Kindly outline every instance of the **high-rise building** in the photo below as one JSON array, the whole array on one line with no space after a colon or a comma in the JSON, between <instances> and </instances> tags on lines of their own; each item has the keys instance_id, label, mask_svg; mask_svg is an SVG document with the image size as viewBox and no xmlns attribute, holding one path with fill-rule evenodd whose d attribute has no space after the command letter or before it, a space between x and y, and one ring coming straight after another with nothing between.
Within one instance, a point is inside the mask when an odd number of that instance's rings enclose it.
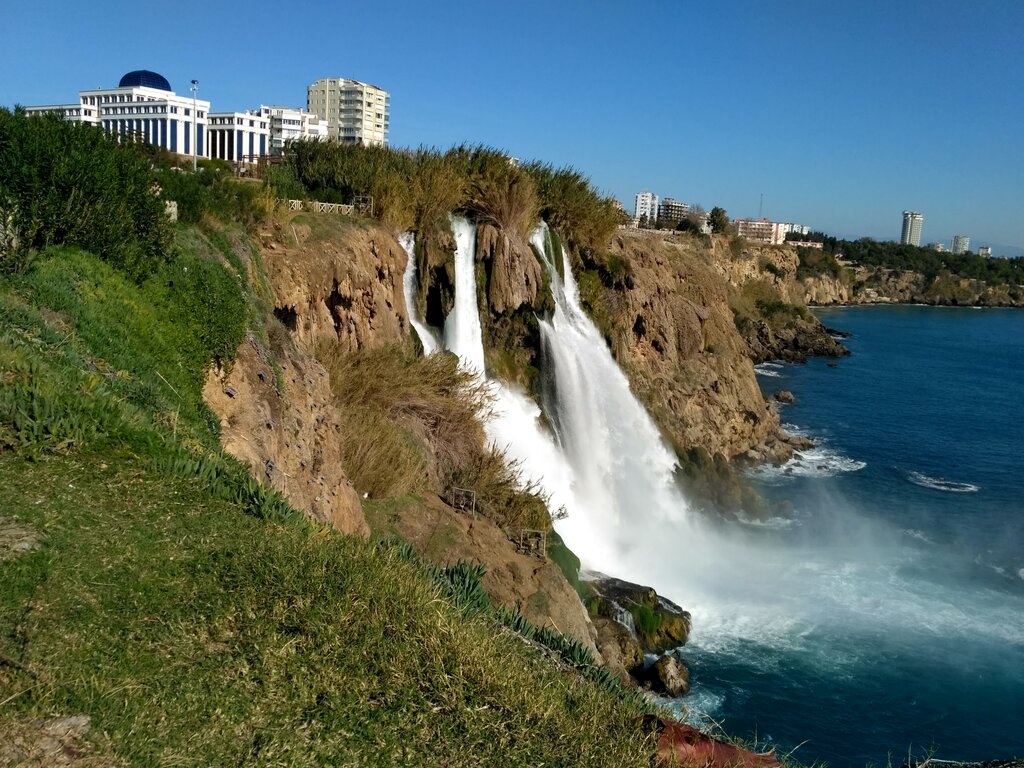
<instances>
[{"instance_id":1,"label":"high-rise building","mask_svg":"<svg viewBox=\"0 0 1024 768\"><path fill-rule=\"evenodd\" d=\"M652 224L657 219L659 199L657 195L648 191L637 193L635 200L635 210L634 217L639 220L642 217L646 217L647 221Z\"/></svg>"},{"instance_id":2,"label":"high-rise building","mask_svg":"<svg viewBox=\"0 0 1024 768\"><path fill-rule=\"evenodd\" d=\"M959 234L954 236L952 243L952 254L962 254L968 252L970 244L970 236Z\"/></svg>"},{"instance_id":3,"label":"high-rise building","mask_svg":"<svg viewBox=\"0 0 1024 768\"><path fill-rule=\"evenodd\" d=\"M912 211L903 211L903 223L900 241L901 244L908 244L920 246L921 242L921 235L923 223L923 213Z\"/></svg>"},{"instance_id":4,"label":"high-rise building","mask_svg":"<svg viewBox=\"0 0 1024 768\"><path fill-rule=\"evenodd\" d=\"M663 198L658 205L658 211L657 218L663 221L673 221L678 222L691 210L689 205L670 198Z\"/></svg>"},{"instance_id":5,"label":"high-rise building","mask_svg":"<svg viewBox=\"0 0 1024 768\"><path fill-rule=\"evenodd\" d=\"M990 246L982 246L978 248L978 255L982 257L991 257L992 253L992 250Z\"/></svg>"},{"instance_id":6,"label":"high-rise building","mask_svg":"<svg viewBox=\"0 0 1024 768\"><path fill-rule=\"evenodd\" d=\"M327 122L329 137L345 143L386 146L388 142L390 94L374 85L345 78L322 78L307 87L307 110Z\"/></svg>"}]
</instances>

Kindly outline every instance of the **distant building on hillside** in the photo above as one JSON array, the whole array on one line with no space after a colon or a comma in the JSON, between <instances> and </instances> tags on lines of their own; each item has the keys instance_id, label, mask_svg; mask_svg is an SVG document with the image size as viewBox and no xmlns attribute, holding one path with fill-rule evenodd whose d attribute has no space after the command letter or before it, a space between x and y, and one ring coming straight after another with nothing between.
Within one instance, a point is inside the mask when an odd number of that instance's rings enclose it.
<instances>
[{"instance_id":1,"label":"distant building on hillside","mask_svg":"<svg viewBox=\"0 0 1024 768\"><path fill-rule=\"evenodd\" d=\"M952 243L952 254L962 254L969 251L970 241L970 236L960 234L954 236Z\"/></svg>"},{"instance_id":2,"label":"distant building on hillside","mask_svg":"<svg viewBox=\"0 0 1024 768\"><path fill-rule=\"evenodd\" d=\"M329 137L344 143L384 146L388 144L390 94L377 86L346 78L322 78L307 87L307 110L327 122Z\"/></svg>"},{"instance_id":3,"label":"distant building on hillside","mask_svg":"<svg viewBox=\"0 0 1024 768\"><path fill-rule=\"evenodd\" d=\"M78 103L26 107L26 113L33 114L56 112L63 115L67 120L100 126L108 132L121 136L133 135L141 137L145 142L159 146L171 152L187 155L193 155L193 143L197 157L209 157L208 130L210 102L174 93L168 81L160 74L146 70L137 70L124 74L116 88L101 88L80 91Z\"/></svg>"},{"instance_id":4,"label":"distant building on hillside","mask_svg":"<svg viewBox=\"0 0 1024 768\"><path fill-rule=\"evenodd\" d=\"M946 252L947 250L944 243L938 242L928 243L927 247L938 252Z\"/></svg>"},{"instance_id":5,"label":"distant building on hillside","mask_svg":"<svg viewBox=\"0 0 1024 768\"><path fill-rule=\"evenodd\" d=\"M648 191L637 193L635 200L635 206L634 217L638 220L645 216L648 222L653 223L657 217L659 200L657 195Z\"/></svg>"},{"instance_id":6,"label":"distant building on hillside","mask_svg":"<svg viewBox=\"0 0 1024 768\"><path fill-rule=\"evenodd\" d=\"M246 112L225 112L209 113L209 156L238 164L244 163L251 164L257 163L259 158L268 154L270 134L270 120L254 110Z\"/></svg>"},{"instance_id":7,"label":"distant building on hillside","mask_svg":"<svg viewBox=\"0 0 1024 768\"><path fill-rule=\"evenodd\" d=\"M280 106L272 106L260 105L259 114L269 120L270 137L269 154L276 156L282 155L285 146L289 141L310 140L322 140L328 138L328 122L303 109Z\"/></svg>"},{"instance_id":8,"label":"distant building on hillside","mask_svg":"<svg viewBox=\"0 0 1024 768\"><path fill-rule=\"evenodd\" d=\"M992 253L992 250L990 246L982 246L978 248L978 255L982 257L991 257Z\"/></svg>"},{"instance_id":9,"label":"distant building on hillside","mask_svg":"<svg viewBox=\"0 0 1024 768\"><path fill-rule=\"evenodd\" d=\"M685 215L689 213L691 209L690 205L675 200L670 198L663 198L658 205L657 219L664 221L679 221L683 219Z\"/></svg>"},{"instance_id":10,"label":"distant building on hillside","mask_svg":"<svg viewBox=\"0 0 1024 768\"><path fill-rule=\"evenodd\" d=\"M790 227L795 226L785 223L773 222L765 218L757 220L745 219L737 219L733 222L736 227L738 235L747 239L775 245L785 242L786 234L791 231Z\"/></svg>"},{"instance_id":11,"label":"distant building on hillside","mask_svg":"<svg viewBox=\"0 0 1024 768\"><path fill-rule=\"evenodd\" d=\"M923 214L915 211L903 211L903 222L900 241L901 244L910 244L916 246L920 246L921 242L921 235L923 224Z\"/></svg>"}]
</instances>

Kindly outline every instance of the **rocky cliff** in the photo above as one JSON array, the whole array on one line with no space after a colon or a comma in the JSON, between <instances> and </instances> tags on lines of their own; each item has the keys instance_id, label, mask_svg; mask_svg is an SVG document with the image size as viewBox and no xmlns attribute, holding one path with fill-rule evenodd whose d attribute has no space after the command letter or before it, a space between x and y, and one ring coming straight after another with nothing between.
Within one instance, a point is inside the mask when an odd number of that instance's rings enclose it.
<instances>
[{"instance_id":1,"label":"rocky cliff","mask_svg":"<svg viewBox=\"0 0 1024 768\"><path fill-rule=\"evenodd\" d=\"M805 276L799 281L806 303L814 305L850 305L896 303L924 304L943 306L959 306L1024 307L1024 286L988 285L983 281L941 274L930 279L919 272L860 265L844 264L839 275L826 274Z\"/></svg>"},{"instance_id":2,"label":"rocky cliff","mask_svg":"<svg viewBox=\"0 0 1024 768\"><path fill-rule=\"evenodd\" d=\"M776 438L780 426L774 412L767 407L758 386L745 343L737 332L727 287L717 263L720 254L704 248L698 240L667 241L658 236L624 231L613 239L610 254L621 261L624 277L608 291L590 292L589 298L604 318L613 353L630 378L634 391L678 449L703 448L712 454L721 453L730 458Z\"/></svg>"},{"instance_id":3,"label":"rocky cliff","mask_svg":"<svg viewBox=\"0 0 1024 768\"><path fill-rule=\"evenodd\" d=\"M402 284L407 255L394 236L383 228L361 220L302 214L281 216L259 233L260 259L273 316L265 342L250 335L240 348L231 370L214 372L207 381L203 396L221 421L221 442L229 453L248 464L258 478L273 485L311 518L355 535L398 535L413 544L427 560L442 564L467 561L485 565L484 587L495 603L519 608L534 625L553 628L579 639L601 660L595 642L597 635L577 594L553 560L520 551L505 532L489 520L457 512L433 494L426 502L396 503L367 502L369 525L360 498L343 470L342 445L353 437L345 433L328 374L318 357L327 349L348 353L392 347L410 335ZM480 240L479 253L496 285L489 295L495 306L510 311L536 299L541 270L528 246L493 229ZM453 241L440 234L431 247L433 261L423 273L430 275L421 295L441 296L431 282L445 282ZM252 264L253 279L260 279L260 268Z\"/></svg>"}]
</instances>

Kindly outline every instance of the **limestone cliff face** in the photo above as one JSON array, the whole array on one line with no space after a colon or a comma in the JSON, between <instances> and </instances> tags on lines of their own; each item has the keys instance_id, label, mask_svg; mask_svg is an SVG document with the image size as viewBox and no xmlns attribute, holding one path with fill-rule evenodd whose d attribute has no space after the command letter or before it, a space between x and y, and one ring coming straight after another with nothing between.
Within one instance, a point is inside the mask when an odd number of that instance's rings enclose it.
<instances>
[{"instance_id":1,"label":"limestone cliff face","mask_svg":"<svg viewBox=\"0 0 1024 768\"><path fill-rule=\"evenodd\" d=\"M345 352L378 347L395 341L409 334L409 323L402 290L402 279L407 259L405 252L392 235L379 227L348 222L340 217L331 221L318 221L308 213L261 233L264 267L275 298L275 312L301 344L312 350L319 343L338 344Z\"/></svg>"},{"instance_id":2,"label":"limestone cliff face","mask_svg":"<svg viewBox=\"0 0 1024 768\"><path fill-rule=\"evenodd\" d=\"M523 305L536 303L539 289L543 280L543 271L529 245L520 238L490 224L480 224L477 233L477 260L485 263L488 268L488 302L492 312L501 313L517 309Z\"/></svg>"},{"instance_id":3,"label":"limestone cliff face","mask_svg":"<svg viewBox=\"0 0 1024 768\"><path fill-rule=\"evenodd\" d=\"M616 331L611 340L614 353L629 376L635 393L679 448L703 447L713 454L720 452L730 458L775 438L779 428L777 414L766 405L755 378L753 367L730 310L726 285L716 261L720 254L703 249L696 240L669 241L656 234L623 232L612 239L611 254L628 264L629 277L619 294L613 322Z\"/></svg>"},{"instance_id":4,"label":"limestone cliff face","mask_svg":"<svg viewBox=\"0 0 1024 768\"><path fill-rule=\"evenodd\" d=\"M259 234L262 262L275 314L291 333L271 333L271 351L251 337L240 348L230 372L213 372L205 385L204 398L221 421L221 442L227 452L251 466L254 475L283 493L293 505L313 519L331 525L345 533L365 536L369 532L358 497L342 468L341 447L346 437L332 397L327 373L315 357L319 344L337 344L347 351L394 343L407 334L409 326L401 284L407 256L392 236L381 228L356 224L339 218L302 215L278 220ZM271 356L280 366L280 381L271 364Z\"/></svg>"},{"instance_id":5,"label":"limestone cliff face","mask_svg":"<svg viewBox=\"0 0 1024 768\"><path fill-rule=\"evenodd\" d=\"M957 277L947 274L937 276L929 280L925 275L917 272L859 265L844 266L842 276L818 275L804 278L800 283L807 303L817 305L847 305L905 303L951 306L993 306L1024 307L1024 289L1018 286L988 285L983 281Z\"/></svg>"},{"instance_id":6,"label":"limestone cliff face","mask_svg":"<svg viewBox=\"0 0 1024 768\"><path fill-rule=\"evenodd\" d=\"M274 352L282 373L282 391L278 392L274 372L265 349L250 336L240 347L230 372L216 371L208 376L204 389L204 399L221 421L221 443L226 452L250 466L255 476L278 490L297 508L316 521L331 525L343 533L366 536L369 531L357 495L341 467L340 450L342 436L337 413L333 405L326 371L313 357L293 348L284 347Z\"/></svg>"}]
</instances>

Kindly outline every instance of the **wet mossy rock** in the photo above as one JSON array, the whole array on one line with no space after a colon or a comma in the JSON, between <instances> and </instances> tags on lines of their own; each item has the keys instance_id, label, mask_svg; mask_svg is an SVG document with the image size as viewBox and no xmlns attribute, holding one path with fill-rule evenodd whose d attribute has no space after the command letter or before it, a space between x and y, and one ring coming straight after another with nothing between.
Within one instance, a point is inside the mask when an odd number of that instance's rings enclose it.
<instances>
[{"instance_id":1,"label":"wet mossy rock","mask_svg":"<svg viewBox=\"0 0 1024 768\"><path fill-rule=\"evenodd\" d=\"M658 595L653 588L608 577L585 581L589 594L587 601L589 613L593 616L602 616L622 624L630 618L636 638L646 653L658 653L683 646L687 641L691 627L691 615L674 603Z\"/></svg>"}]
</instances>

